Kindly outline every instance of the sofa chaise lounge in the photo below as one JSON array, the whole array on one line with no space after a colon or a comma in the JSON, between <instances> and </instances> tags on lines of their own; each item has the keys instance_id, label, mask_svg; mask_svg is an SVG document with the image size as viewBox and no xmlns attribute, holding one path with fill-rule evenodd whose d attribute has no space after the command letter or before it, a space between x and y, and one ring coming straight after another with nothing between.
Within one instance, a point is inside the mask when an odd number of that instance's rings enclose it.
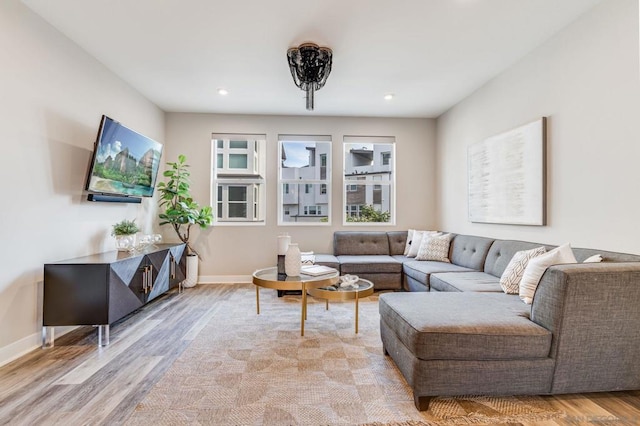
<instances>
[{"instance_id":1,"label":"sofa chaise lounge","mask_svg":"<svg viewBox=\"0 0 640 426\"><path fill-rule=\"evenodd\" d=\"M449 262L421 261L402 256L407 232L335 232L334 237L335 260L342 273L355 273L373 281L382 277L382 288L399 289L398 282L407 292L382 293L379 304L381 333L384 350L394 361L413 390L415 406L420 410L427 409L431 397L470 394L500 395L576 393L640 389L640 256L589 249L572 249L578 263L550 266L542 276L531 305L523 303L517 295L504 294L499 282L502 274L516 252L539 247L543 244L454 234L449 250ZM603 257L603 263L579 263L596 253Z\"/></svg>"}]
</instances>

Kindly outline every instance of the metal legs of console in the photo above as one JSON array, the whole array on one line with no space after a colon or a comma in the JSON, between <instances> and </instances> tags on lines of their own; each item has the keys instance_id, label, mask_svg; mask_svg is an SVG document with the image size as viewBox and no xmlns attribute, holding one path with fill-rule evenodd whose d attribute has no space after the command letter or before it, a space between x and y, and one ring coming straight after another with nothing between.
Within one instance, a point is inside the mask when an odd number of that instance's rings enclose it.
<instances>
[{"instance_id":1,"label":"metal legs of console","mask_svg":"<svg viewBox=\"0 0 640 426\"><path fill-rule=\"evenodd\" d=\"M42 349L50 348L54 347L54 342L55 338L53 326L42 326ZM109 327L108 323L103 325L94 325L97 329L98 339L98 346L105 346L109 345Z\"/></svg>"},{"instance_id":2,"label":"metal legs of console","mask_svg":"<svg viewBox=\"0 0 640 426\"><path fill-rule=\"evenodd\" d=\"M54 327L50 327L44 326L42 328L42 347L43 349L50 348L54 346L54 338L55 340L54 331Z\"/></svg>"},{"instance_id":3,"label":"metal legs of console","mask_svg":"<svg viewBox=\"0 0 640 426\"><path fill-rule=\"evenodd\" d=\"M109 325L107 324L105 325L96 325L98 334L98 346L107 346L109 343Z\"/></svg>"}]
</instances>

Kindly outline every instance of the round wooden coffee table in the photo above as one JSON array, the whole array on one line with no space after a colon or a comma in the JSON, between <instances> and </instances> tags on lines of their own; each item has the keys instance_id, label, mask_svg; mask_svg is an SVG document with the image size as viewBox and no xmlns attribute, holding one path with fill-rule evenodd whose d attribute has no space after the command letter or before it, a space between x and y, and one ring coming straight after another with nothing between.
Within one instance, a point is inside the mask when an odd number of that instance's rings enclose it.
<instances>
[{"instance_id":1,"label":"round wooden coffee table","mask_svg":"<svg viewBox=\"0 0 640 426\"><path fill-rule=\"evenodd\" d=\"M302 292L301 309L301 336L304 336L304 324L306 317L306 313L307 291L314 288L330 286L337 283L339 279L339 274L337 270L333 270L333 272L317 276L307 275L303 274L299 276L282 276L278 274L276 267L272 267L255 271L252 280L256 287L256 304L257 314L260 315L259 292L260 287L278 290L299 290Z\"/></svg>"},{"instance_id":2,"label":"round wooden coffee table","mask_svg":"<svg viewBox=\"0 0 640 426\"><path fill-rule=\"evenodd\" d=\"M361 298L370 296L374 291L374 287L371 281L363 279L357 280L358 288L348 287L344 288L339 286L339 284L330 286L307 288L308 294L316 298L325 299L326 303L326 308L328 311L329 305L329 301L336 301L355 300L355 333L358 334L359 300Z\"/></svg>"}]
</instances>

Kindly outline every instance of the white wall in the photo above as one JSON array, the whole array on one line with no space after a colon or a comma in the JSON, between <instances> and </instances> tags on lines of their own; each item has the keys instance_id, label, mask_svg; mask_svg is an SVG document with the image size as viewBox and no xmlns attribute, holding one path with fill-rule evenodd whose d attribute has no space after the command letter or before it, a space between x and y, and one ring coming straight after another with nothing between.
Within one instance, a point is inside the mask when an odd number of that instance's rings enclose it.
<instances>
[{"instance_id":1,"label":"white wall","mask_svg":"<svg viewBox=\"0 0 640 426\"><path fill-rule=\"evenodd\" d=\"M640 105L638 0L608 0L589 12L438 119L437 126L438 189L439 223L441 228L461 233L560 244L568 241L575 247L588 247L640 253ZM534 120L542 116L549 116L547 167L548 226L532 227L470 223L467 218L467 147L486 138Z\"/></svg>"},{"instance_id":2,"label":"white wall","mask_svg":"<svg viewBox=\"0 0 640 426\"><path fill-rule=\"evenodd\" d=\"M102 65L30 11L17 0L0 1L0 51L2 55L0 86L0 142L2 149L0 176L2 195L0 216L0 365L39 344L38 336L42 322L42 288L43 264L115 248L109 233L111 225L124 218L136 218L146 231L151 231L155 220L155 202L148 200L139 205L86 202L83 190L88 165L100 118L103 113L121 121L128 126L161 142L164 138L164 113L116 77Z\"/></svg>"},{"instance_id":3,"label":"white wall","mask_svg":"<svg viewBox=\"0 0 640 426\"><path fill-rule=\"evenodd\" d=\"M234 276L248 276L254 270L275 264L277 235L287 231L303 251L312 250L316 252L332 253L332 233L339 229L362 230L405 230L411 227L435 227L435 120L419 119L353 118L293 116L263 116L167 113L166 118L167 159L172 162L180 154L185 154L191 167L194 198L201 204L210 204L211 154L211 133L258 133L267 135L267 222L265 226L229 227L218 225L207 231L197 234L196 248L203 256L200 273L203 277ZM279 134L331 135L333 143L332 160L332 226L277 226L277 139ZM395 136L397 161L397 211L396 226L342 227L342 141L344 135L381 136ZM172 237L169 230L164 230L165 236Z\"/></svg>"}]
</instances>

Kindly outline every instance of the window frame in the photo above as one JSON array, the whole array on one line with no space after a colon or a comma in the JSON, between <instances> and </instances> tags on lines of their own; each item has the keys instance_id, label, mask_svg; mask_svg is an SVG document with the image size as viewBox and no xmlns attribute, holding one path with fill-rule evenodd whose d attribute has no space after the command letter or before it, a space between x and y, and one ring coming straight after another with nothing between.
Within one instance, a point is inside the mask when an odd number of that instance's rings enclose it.
<instances>
[{"instance_id":1,"label":"window frame","mask_svg":"<svg viewBox=\"0 0 640 426\"><path fill-rule=\"evenodd\" d=\"M330 135L297 135L279 134L278 139L278 185L277 194L278 206L277 211L278 217L277 226L330 226L332 219L331 179L332 139ZM294 176L283 177L283 171L290 168L284 165L285 144L298 143L302 145L312 143L316 143L313 158L309 158L309 164L305 166L294 166L290 169L299 169ZM285 213L289 212L286 218L290 218L292 213L297 214L296 218L302 218L301 221L285 221ZM310 204L304 205L299 197L301 191L305 198L312 198ZM314 178L304 177L297 175L303 169L309 174L314 175ZM283 203L290 198L295 198L294 202ZM313 209L316 213L312 215L308 213ZM290 209L292 205L297 207ZM292 194L299 194L293 197Z\"/></svg>"},{"instance_id":2,"label":"window frame","mask_svg":"<svg viewBox=\"0 0 640 426\"><path fill-rule=\"evenodd\" d=\"M396 203L396 148L395 137L344 136L342 147L343 159L342 192L343 203L342 214L342 226L395 226L397 221L396 214L397 210ZM351 222L346 220L352 211L360 215L360 206L367 205L374 207L387 204L383 198L380 204L376 204L373 193L377 191L384 195L384 188L388 188L388 210L390 214L389 222ZM350 151L357 148L357 146L362 146L365 152L354 155L368 155L364 147L371 147L371 165L360 164L352 166L353 173L348 173L347 168L348 155L351 155ZM354 194L362 191L361 186L364 186L365 198L371 193L371 203L358 204L348 203L349 194ZM373 170L364 172L355 170L369 167ZM384 164L385 154L389 155L387 164ZM379 151L379 158L375 153ZM379 166L375 163L380 160Z\"/></svg>"},{"instance_id":3,"label":"window frame","mask_svg":"<svg viewBox=\"0 0 640 426\"><path fill-rule=\"evenodd\" d=\"M215 226L265 226L267 209L266 196L267 185L266 174L266 156L267 142L265 134L231 134L213 133L211 141L211 180L210 189L211 205L214 206ZM232 153L246 155L247 161L246 168L229 168L229 157ZM229 201L229 187L245 187L245 201ZM245 203L245 218L240 218L229 217L230 205ZM221 153L223 161L223 168L218 167L218 159ZM237 148L237 142L246 142L246 148ZM231 147L231 141L236 142L235 147Z\"/></svg>"}]
</instances>

